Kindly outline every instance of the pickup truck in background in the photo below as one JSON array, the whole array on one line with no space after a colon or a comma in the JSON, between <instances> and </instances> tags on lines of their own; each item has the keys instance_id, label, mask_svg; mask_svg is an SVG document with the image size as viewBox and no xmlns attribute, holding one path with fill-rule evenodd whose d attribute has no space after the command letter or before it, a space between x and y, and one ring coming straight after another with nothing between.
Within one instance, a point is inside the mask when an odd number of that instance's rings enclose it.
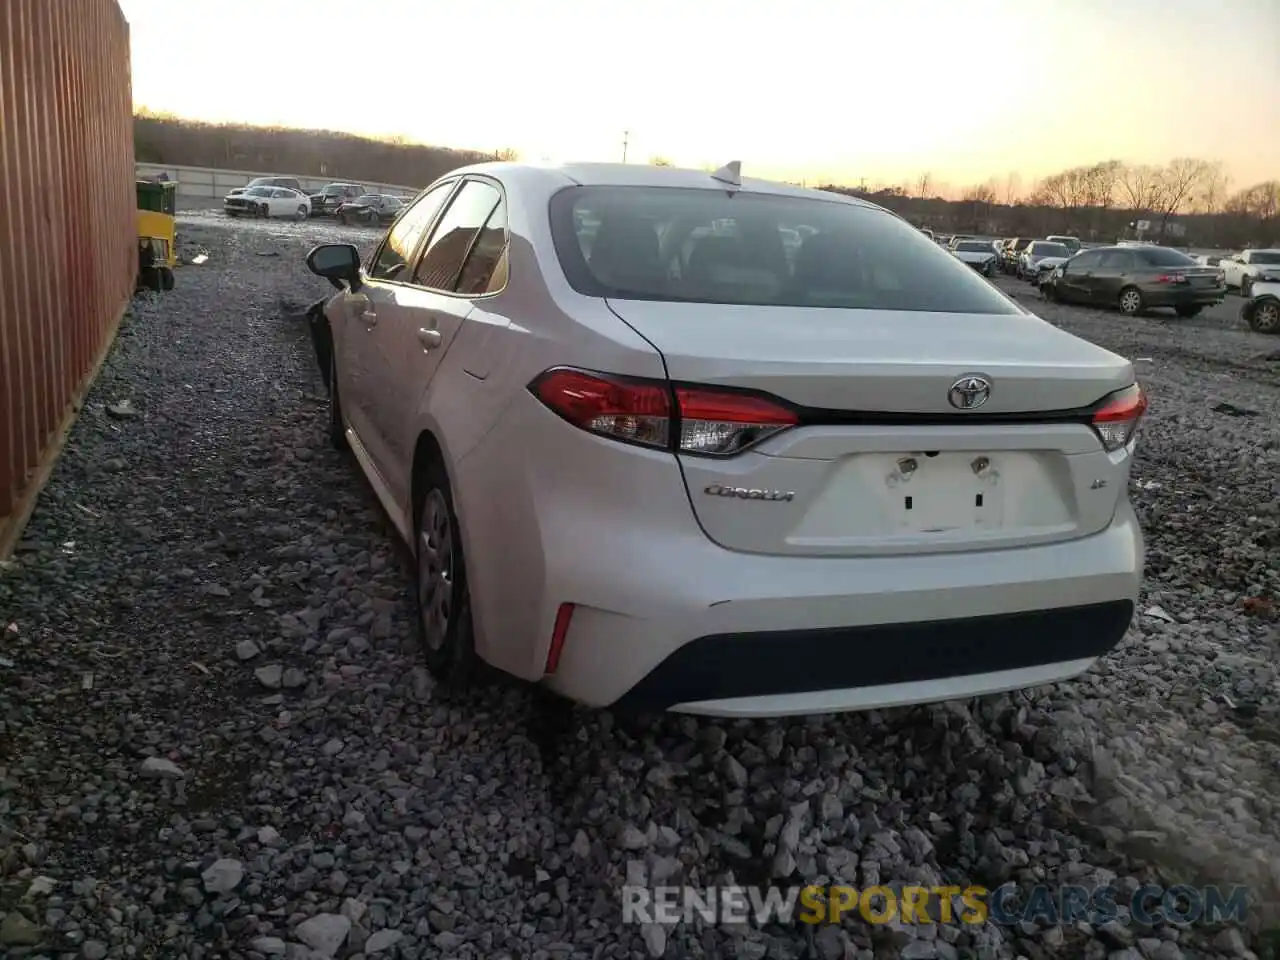
<instances>
[{"instance_id":1,"label":"pickup truck in background","mask_svg":"<svg viewBox=\"0 0 1280 960\"><path fill-rule=\"evenodd\" d=\"M1225 282L1228 288L1234 287L1239 289L1241 296L1249 297L1254 283L1261 281L1280 281L1280 249L1246 250L1239 254L1223 258L1218 265L1225 275Z\"/></svg>"}]
</instances>

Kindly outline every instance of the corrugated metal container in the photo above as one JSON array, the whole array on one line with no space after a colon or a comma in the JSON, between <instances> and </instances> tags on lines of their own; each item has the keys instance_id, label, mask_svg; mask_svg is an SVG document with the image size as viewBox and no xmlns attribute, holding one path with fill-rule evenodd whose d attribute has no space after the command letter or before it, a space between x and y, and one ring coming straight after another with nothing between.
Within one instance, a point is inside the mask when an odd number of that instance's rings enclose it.
<instances>
[{"instance_id":1,"label":"corrugated metal container","mask_svg":"<svg viewBox=\"0 0 1280 960\"><path fill-rule=\"evenodd\" d=\"M84 392L99 366L133 290L136 267L136 214L129 28L115 0L0 0L0 263L4 268L0 287L0 557L23 524Z\"/></svg>"}]
</instances>

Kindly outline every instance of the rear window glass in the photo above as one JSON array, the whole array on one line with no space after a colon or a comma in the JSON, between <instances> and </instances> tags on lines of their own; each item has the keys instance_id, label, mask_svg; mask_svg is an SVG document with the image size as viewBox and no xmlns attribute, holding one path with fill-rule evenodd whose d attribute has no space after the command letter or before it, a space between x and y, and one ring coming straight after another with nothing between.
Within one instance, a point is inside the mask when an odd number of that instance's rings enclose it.
<instances>
[{"instance_id":1,"label":"rear window glass","mask_svg":"<svg viewBox=\"0 0 1280 960\"><path fill-rule=\"evenodd\" d=\"M978 241L964 241L956 245L957 252L984 253L993 253L994 249L992 244Z\"/></svg>"},{"instance_id":2,"label":"rear window glass","mask_svg":"<svg viewBox=\"0 0 1280 960\"><path fill-rule=\"evenodd\" d=\"M694 188L690 187L571 187L553 196L550 212L554 246L571 286L585 295L639 300L1014 315L1022 312L973 271L901 219L878 209L837 201Z\"/></svg>"},{"instance_id":3,"label":"rear window glass","mask_svg":"<svg viewBox=\"0 0 1280 960\"><path fill-rule=\"evenodd\" d=\"M1041 242L1031 244L1031 254L1035 256L1052 257L1065 257L1069 256L1069 252L1066 246L1059 243Z\"/></svg>"},{"instance_id":4,"label":"rear window glass","mask_svg":"<svg viewBox=\"0 0 1280 960\"><path fill-rule=\"evenodd\" d=\"M1137 250L1138 256L1146 263L1157 266L1192 266L1197 265L1196 261L1191 257L1178 251L1166 248L1152 247L1144 247Z\"/></svg>"}]
</instances>

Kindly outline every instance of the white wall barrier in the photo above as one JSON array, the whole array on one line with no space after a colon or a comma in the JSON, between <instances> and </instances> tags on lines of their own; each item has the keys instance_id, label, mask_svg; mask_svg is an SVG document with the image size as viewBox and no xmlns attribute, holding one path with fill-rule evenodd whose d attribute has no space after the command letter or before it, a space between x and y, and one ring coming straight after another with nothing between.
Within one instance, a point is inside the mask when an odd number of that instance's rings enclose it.
<instances>
[{"instance_id":1,"label":"white wall barrier","mask_svg":"<svg viewBox=\"0 0 1280 960\"><path fill-rule=\"evenodd\" d=\"M179 197L188 200L206 200L219 203L232 189L243 186L255 177L270 176L296 176L305 191L317 192L331 182L357 182L371 192L407 197L416 196L423 188L330 177L319 178L282 173L260 172L142 163L135 165L138 179L151 179L163 173L178 183L177 192Z\"/></svg>"}]
</instances>

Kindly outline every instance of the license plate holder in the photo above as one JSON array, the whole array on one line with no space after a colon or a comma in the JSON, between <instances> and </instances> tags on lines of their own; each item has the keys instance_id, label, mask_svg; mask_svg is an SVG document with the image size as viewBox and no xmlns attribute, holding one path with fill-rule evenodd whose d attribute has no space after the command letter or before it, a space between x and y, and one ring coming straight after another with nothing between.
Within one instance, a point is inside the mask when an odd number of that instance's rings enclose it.
<instances>
[{"instance_id":1,"label":"license plate holder","mask_svg":"<svg viewBox=\"0 0 1280 960\"><path fill-rule=\"evenodd\" d=\"M985 454L952 453L933 456L911 455L900 457L888 479L891 515L899 532L917 534L943 534L1001 527L1003 521L1005 492L997 460Z\"/></svg>"}]
</instances>

